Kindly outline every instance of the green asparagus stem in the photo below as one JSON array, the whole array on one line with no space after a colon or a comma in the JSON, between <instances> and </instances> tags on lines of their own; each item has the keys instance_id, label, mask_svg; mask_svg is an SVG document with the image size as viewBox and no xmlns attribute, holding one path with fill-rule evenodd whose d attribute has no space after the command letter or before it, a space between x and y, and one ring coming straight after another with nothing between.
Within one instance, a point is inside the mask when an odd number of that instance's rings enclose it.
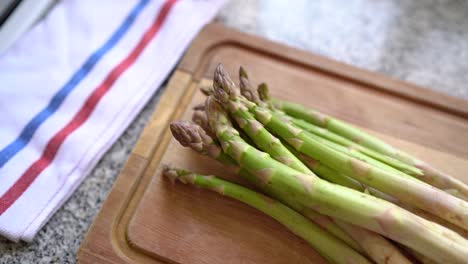
<instances>
[{"instance_id":1,"label":"green asparagus stem","mask_svg":"<svg viewBox=\"0 0 468 264\"><path fill-rule=\"evenodd\" d=\"M337 220L336 223L352 237L356 240L360 242L361 245L365 245L364 249L368 256L375 262L379 264L397 264L406 263L411 264L412 262L408 260L406 256L401 253L400 250L382 236L376 233L363 228L353 228L353 226L348 224L345 222Z\"/></svg>"},{"instance_id":2,"label":"green asparagus stem","mask_svg":"<svg viewBox=\"0 0 468 264\"><path fill-rule=\"evenodd\" d=\"M304 133L308 136L329 147L335 150L343 153L349 156L365 162L369 164L399 175L406 177L411 180L418 181L418 180L403 172L382 162L364 154L351 147L345 147L339 144L324 137L321 137L314 133L308 133L310 132L304 128ZM283 122L290 123L294 124L294 119L288 116L286 116L282 113L277 111L276 112ZM321 170L323 166L320 166L315 169L317 170ZM290 148L287 149L294 153ZM307 125L312 126L311 124L307 123ZM340 181L341 179L344 177L340 177ZM297 127L301 128L300 126Z\"/></svg>"},{"instance_id":3,"label":"green asparagus stem","mask_svg":"<svg viewBox=\"0 0 468 264\"><path fill-rule=\"evenodd\" d=\"M280 110L274 107L271 107L280 118L286 122L290 122L302 129L310 136L322 143L323 143L336 150L344 153L350 156L366 162L370 164L402 175L408 177L414 176L418 178L423 175L422 171L415 167L400 161L366 148L359 145L345 138L331 132L324 128L316 126L306 121L289 116ZM269 99L267 84L264 84L259 87L259 94L267 94L262 97ZM265 106L264 104L260 106Z\"/></svg>"},{"instance_id":4,"label":"green asparagus stem","mask_svg":"<svg viewBox=\"0 0 468 264\"><path fill-rule=\"evenodd\" d=\"M373 232L342 221L338 219L332 219L336 223L361 246L370 258L377 263L411 263L398 249L384 238L378 234ZM244 76L246 77L245 71L241 66L240 75L241 94L250 101L259 104L259 99L252 95L252 87L249 82ZM268 148L263 149L271 155ZM349 152L348 148L340 151ZM279 140L272 136L276 142ZM335 144L334 142L330 142L330 144ZM215 73L215 78L218 76ZM343 147L339 145L336 147ZM222 102L228 104L227 102Z\"/></svg>"},{"instance_id":5,"label":"green asparagus stem","mask_svg":"<svg viewBox=\"0 0 468 264\"><path fill-rule=\"evenodd\" d=\"M191 173L183 170L165 167L162 173L172 181L176 180L186 184L190 184L214 191L222 195L235 199L263 212L283 225L296 235L302 238L322 255L334 263L370 263L367 259L347 246L344 242L336 239L301 215L283 204L266 196L236 184L231 183L213 176L208 176Z\"/></svg>"},{"instance_id":6,"label":"green asparagus stem","mask_svg":"<svg viewBox=\"0 0 468 264\"><path fill-rule=\"evenodd\" d=\"M302 105L270 98L271 103L291 116L302 119L315 125L327 128L329 130L358 144L388 156L406 163L419 169L423 172L423 176L418 177L423 181L429 184L444 190L455 190L454 194L459 197L466 199L468 196L468 185L450 175L449 175L434 168L428 164L402 151L397 149L381 140L342 121L324 114L316 110L306 108Z\"/></svg>"},{"instance_id":7,"label":"green asparagus stem","mask_svg":"<svg viewBox=\"0 0 468 264\"><path fill-rule=\"evenodd\" d=\"M425 219L446 227L456 232L464 238L468 238L468 231L465 230L434 215L420 209L412 207L402 203L393 197L379 191L373 188L366 186L359 182L326 166L315 160L295 150L289 145L285 144L291 152L295 155L307 166L314 172L322 178L330 182L356 190L368 193L378 198L383 199L399 206Z\"/></svg>"},{"instance_id":8,"label":"green asparagus stem","mask_svg":"<svg viewBox=\"0 0 468 264\"><path fill-rule=\"evenodd\" d=\"M207 133L212 133L210 127L208 131L207 131L193 123L182 121L176 121L171 123L170 127L173 135L181 144L183 146L190 147L197 152L203 155L206 155L225 165L234 166L237 173L247 180L252 181L256 178L243 168L239 168L233 159L222 152L221 148ZM363 252L361 247L335 224L328 216L321 215L308 209L305 216L324 229L343 241L356 251ZM302 206L291 201L292 208L298 211L302 210Z\"/></svg>"},{"instance_id":9,"label":"green asparagus stem","mask_svg":"<svg viewBox=\"0 0 468 264\"><path fill-rule=\"evenodd\" d=\"M400 175L396 173L389 172L378 167L371 166L360 160L350 157L319 142L315 139L309 136L306 132L290 123L277 113L268 109L254 104L248 105L256 117L268 130L286 141L297 150L319 161L325 165L392 196L405 203L420 208L436 215L468 231L468 203L429 185ZM227 73L222 72L225 76L219 78L219 82L221 82L225 93L229 94L231 90L235 90L234 85L229 80ZM215 88L215 92L221 89ZM230 97L235 98L236 94Z\"/></svg>"},{"instance_id":10,"label":"green asparagus stem","mask_svg":"<svg viewBox=\"0 0 468 264\"><path fill-rule=\"evenodd\" d=\"M373 232L339 220L337 219L333 219L334 222L339 224L340 227L356 241L367 254L373 260L377 263L411 263L404 255L400 253L398 249L390 243L384 238L378 234ZM254 94L251 86L248 80L245 70L241 67L239 72L240 78L241 94L250 101L261 105L265 105ZM263 150L272 155L271 150L268 146L270 146L274 143L283 145L278 139L271 135L271 142L269 142ZM237 120L240 122L245 122L254 117L239 116ZM215 79L222 73L217 72L215 75ZM233 102L224 102L225 106ZM222 87L216 87L215 85L214 89L222 89ZM312 171L302 171L310 174ZM290 150L292 155L295 150ZM302 214L307 213L303 209ZM253 133L252 137L258 136ZM218 68L220 72L223 68ZM237 107L236 109L243 108L241 107ZM248 111L246 108L244 111ZM338 147L342 147L339 144Z\"/></svg>"},{"instance_id":11,"label":"green asparagus stem","mask_svg":"<svg viewBox=\"0 0 468 264\"><path fill-rule=\"evenodd\" d=\"M295 125L311 133L330 141L353 150L359 151L363 154L375 159L399 170L410 175L418 178L423 175L423 172L419 169L415 167L398 160L369 149L364 147L349 140L345 138L335 134L321 127L316 126L303 120L291 118L291 122Z\"/></svg>"},{"instance_id":12,"label":"green asparagus stem","mask_svg":"<svg viewBox=\"0 0 468 264\"><path fill-rule=\"evenodd\" d=\"M383 199L399 206L427 220L431 221L448 228L456 232L466 239L468 235L467 231L444 220L432 214L426 212L417 208L411 207L401 203L394 198L379 191L364 185L345 175L338 172L303 154L294 150L293 148L286 144L287 148L295 155L307 166L314 172L322 178L330 182L356 190L368 193L378 198ZM359 243L362 248L373 250L379 243L375 243L372 239L366 239L361 233ZM419 260L423 259L425 264L428 261L419 254L415 257ZM378 256L381 254L374 254L374 252L365 252L370 256ZM348 234L352 235L351 231L348 230ZM387 241L382 242L384 245ZM370 246L365 244L371 244Z\"/></svg>"},{"instance_id":13,"label":"green asparagus stem","mask_svg":"<svg viewBox=\"0 0 468 264\"><path fill-rule=\"evenodd\" d=\"M354 179L327 166L312 158L296 150L289 144L285 143L284 145L310 169L319 176L324 179L332 183L338 184L342 186L362 192L365 192L370 194L381 199L383 199L392 203L397 204L398 200L390 196L375 189L365 185Z\"/></svg>"},{"instance_id":14,"label":"green asparagus stem","mask_svg":"<svg viewBox=\"0 0 468 264\"><path fill-rule=\"evenodd\" d=\"M339 226L356 241L367 254L371 259L377 263L411 263L404 255L400 253L398 249L378 234L354 225L336 219L332 219L335 223L339 223ZM241 67L239 71L240 87L241 94L248 100L259 105L265 105L255 94L247 77L245 70ZM264 151L273 156L272 150L270 146L279 144L283 145L277 138L272 135L266 138L271 140L265 145ZM241 123L257 122L253 116L249 115L240 115L236 120ZM248 111L245 107L239 106L235 110L243 109L244 113ZM235 104L231 98L231 102L222 102L223 104L228 105ZM215 73L215 79L219 77L220 73ZM304 170L301 172L312 173L311 171ZM214 86L215 90L221 88ZM255 134L251 135L251 137L258 136ZM301 213L307 213L307 209ZM308 210L311 214L314 211ZM256 125L261 127L261 123ZM342 147L339 144L338 147ZM346 152L349 149L345 149ZM215 84L220 82L215 82Z\"/></svg>"},{"instance_id":15,"label":"green asparagus stem","mask_svg":"<svg viewBox=\"0 0 468 264\"><path fill-rule=\"evenodd\" d=\"M342 145L354 148L375 159L379 160L403 171L433 186L441 189L452 195L464 200L468 202L468 185L450 175L449 175L434 168L428 164L400 150L396 149L392 146L342 121L330 117L312 109L308 109L301 105L272 98L269 93L269 89L265 82L257 87L258 95L262 101L269 102L270 108L279 109L296 118L293 122L300 127L313 133L320 133L320 135L330 140ZM316 127L327 128L323 130L313 129ZM403 166L405 162L409 167ZM321 133L327 131L326 135Z\"/></svg>"},{"instance_id":16,"label":"green asparagus stem","mask_svg":"<svg viewBox=\"0 0 468 264\"><path fill-rule=\"evenodd\" d=\"M336 143L320 137L305 130L304 131L305 134L319 142L335 150L345 154L349 156L365 162L373 166L378 167L384 170L398 174L413 180L417 180L417 179L397 169L366 155L352 148L347 148Z\"/></svg>"},{"instance_id":17,"label":"green asparagus stem","mask_svg":"<svg viewBox=\"0 0 468 264\"><path fill-rule=\"evenodd\" d=\"M239 136L238 132L232 128L226 115L219 104L210 99L206 110L211 127L220 141L224 152L228 154L253 175L257 177L255 183L263 186L278 199L282 200L286 197L293 197L303 205L316 210L321 213L343 219L354 224L367 228L408 246L438 261L445 261L455 263L463 263L468 254L468 245L467 241L454 232L417 216L386 201L343 187L326 182L310 175L299 174L293 169L273 159L268 155L246 144ZM289 141L294 144L298 142L294 140ZM262 116L263 121L269 119ZM289 131L293 136L297 134Z\"/></svg>"},{"instance_id":18,"label":"green asparagus stem","mask_svg":"<svg viewBox=\"0 0 468 264\"><path fill-rule=\"evenodd\" d=\"M401 201L425 210L434 214L465 229L468 229L468 203L462 200L452 196L427 184L413 180L368 164L352 157L350 157L319 142L305 133L300 129L279 119L274 112L258 108L254 111L266 127L289 143L297 150L315 159L332 168L372 187L392 195Z\"/></svg>"},{"instance_id":19,"label":"green asparagus stem","mask_svg":"<svg viewBox=\"0 0 468 264\"><path fill-rule=\"evenodd\" d=\"M399 206L425 219L446 227L456 232L464 238L468 238L468 233L467 231L444 220L432 214L426 212L417 208L411 207L401 203L394 198L379 191L364 185L357 181L324 165L317 161L295 150L289 145L286 142L285 146L307 166L314 172L322 178L330 182L362 192L368 193L378 198L383 199ZM366 239L363 234L360 234L361 240L359 240L361 247L367 249L371 250L377 247L380 243L376 243L373 239ZM370 256L382 256L377 252L365 252ZM428 261L418 253L416 257L419 260L423 259L425 264ZM348 234L352 235L352 231L348 230ZM380 244L388 243L385 241ZM414 250L411 250L414 256ZM363 245L368 243L371 245ZM346 230L343 226L342 229ZM354 234L358 234L355 231Z\"/></svg>"}]
</instances>

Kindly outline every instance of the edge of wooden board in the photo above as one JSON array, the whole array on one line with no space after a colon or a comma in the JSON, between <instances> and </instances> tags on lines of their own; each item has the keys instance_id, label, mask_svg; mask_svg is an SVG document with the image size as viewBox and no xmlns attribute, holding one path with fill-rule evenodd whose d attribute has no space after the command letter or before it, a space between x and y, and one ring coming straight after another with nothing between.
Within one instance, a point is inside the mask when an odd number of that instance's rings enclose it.
<instances>
[{"instance_id":1,"label":"edge of wooden board","mask_svg":"<svg viewBox=\"0 0 468 264\"><path fill-rule=\"evenodd\" d=\"M166 146L160 146L169 142L170 134L167 128L172 117L184 110L186 105L193 94L197 81L193 80L191 74L181 70L176 70L170 80L165 91L151 117L149 122L145 127L121 172L117 178L110 192L82 242L76 259L80 263L96 263L97 259L101 263L127 263L131 261L142 261L146 263L163 263L130 246L126 233L126 226L145 189L147 183L153 175L159 160L152 158L157 155L162 156Z\"/></svg>"},{"instance_id":2,"label":"edge of wooden board","mask_svg":"<svg viewBox=\"0 0 468 264\"><path fill-rule=\"evenodd\" d=\"M215 51L217 47L232 45L246 50L250 50L292 64L302 67L308 68L358 84L370 89L401 98L423 105L431 107L464 118L468 118L468 101L431 90L406 82L388 77L382 74L357 68L353 66L300 50L228 28L218 23L213 23L206 26L192 43L189 48L186 54L180 63L178 68L193 73L193 78L197 80L202 78L204 73L200 71L205 68L201 64L209 62L201 60L208 54Z\"/></svg>"}]
</instances>

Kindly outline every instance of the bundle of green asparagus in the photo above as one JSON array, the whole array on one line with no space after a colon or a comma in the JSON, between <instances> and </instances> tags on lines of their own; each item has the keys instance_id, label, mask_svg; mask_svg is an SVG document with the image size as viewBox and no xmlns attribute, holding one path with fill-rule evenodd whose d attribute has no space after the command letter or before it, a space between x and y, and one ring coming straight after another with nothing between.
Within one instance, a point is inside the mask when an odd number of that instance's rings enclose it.
<instances>
[{"instance_id":1,"label":"bundle of green asparagus","mask_svg":"<svg viewBox=\"0 0 468 264\"><path fill-rule=\"evenodd\" d=\"M211 175L201 175L178 168L166 166L163 172L170 180L200 186L250 205L275 219L307 242L331 263L411 263L415 260L422 263L466 263L468 259L468 243L466 239L468 230L468 186L453 177L433 168L428 164L344 122L304 106L270 97L266 83L259 85L256 94L245 70L241 66L238 87L219 64L214 74L213 86L202 90L207 96L205 104L195 107L192 121L174 121L170 127L173 135L181 144L235 169L239 176L246 179L255 186L253 190Z\"/></svg>"}]
</instances>

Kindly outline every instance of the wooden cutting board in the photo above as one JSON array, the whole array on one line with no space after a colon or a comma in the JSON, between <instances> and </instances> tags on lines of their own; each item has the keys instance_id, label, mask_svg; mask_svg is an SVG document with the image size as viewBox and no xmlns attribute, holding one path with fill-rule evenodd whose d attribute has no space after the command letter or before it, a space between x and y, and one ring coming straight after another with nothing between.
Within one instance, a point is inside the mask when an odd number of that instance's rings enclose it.
<instances>
[{"instance_id":1,"label":"wooden cutting board","mask_svg":"<svg viewBox=\"0 0 468 264\"><path fill-rule=\"evenodd\" d=\"M193 43L172 76L165 92L101 210L81 245L78 257L79 263L317 263L323 263L323 259L312 249L279 224L249 207L214 193L179 184L170 184L160 176L161 163L169 163L201 173L209 173L237 180L234 176L225 171L222 166L181 146L171 138L167 124L173 119L190 119L192 106L204 99L198 88L209 83L215 65L221 61L234 77L240 64L245 66L254 82L268 81L274 96L308 105L362 127L395 145L432 163L468 183L468 102L330 60L325 58L234 31L217 24L212 24L205 27Z\"/></svg>"}]
</instances>

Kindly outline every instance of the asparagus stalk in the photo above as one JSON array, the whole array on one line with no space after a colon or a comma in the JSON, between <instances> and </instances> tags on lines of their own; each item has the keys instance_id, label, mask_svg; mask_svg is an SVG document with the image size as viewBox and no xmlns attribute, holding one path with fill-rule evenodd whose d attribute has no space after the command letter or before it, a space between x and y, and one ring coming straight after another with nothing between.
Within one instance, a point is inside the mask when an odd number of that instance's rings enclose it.
<instances>
[{"instance_id":1,"label":"asparagus stalk","mask_svg":"<svg viewBox=\"0 0 468 264\"><path fill-rule=\"evenodd\" d=\"M402 207L407 210L425 219L436 223L446 227L456 232L465 238L468 238L468 232L442 219L417 208L411 207L401 204L398 200L379 191L368 187L343 174L337 172L332 169L325 166L305 155L296 151L288 145L286 145L302 162L322 178L336 184L360 191L368 193L374 196L385 200ZM356 235L360 240L360 245L365 249L367 254L375 261L376 257L380 260L384 259L380 253L380 248L378 245L388 243L388 241L375 240L372 236L372 234L358 234L359 230L355 231L345 229L347 228L340 225L338 225L356 240ZM416 258L422 263L431 263L427 258L411 249L407 248L415 258Z\"/></svg>"},{"instance_id":2,"label":"asparagus stalk","mask_svg":"<svg viewBox=\"0 0 468 264\"><path fill-rule=\"evenodd\" d=\"M363 147L347 139L330 132L322 127L318 127L312 124L302 120L288 116L283 112L273 107L271 107L282 119L292 123L305 130L310 136L334 149L373 165L399 173L403 175L410 174L413 176L419 176L423 175L422 171L403 162L381 154ZM241 91L246 90L243 94L249 95L253 92L247 92L251 89L246 88L242 89L242 85L245 81L244 87L253 87L247 83L249 82L241 78ZM267 94L262 97L268 97L268 87L264 84L259 85L259 94ZM256 104L265 108L265 102L257 98L255 102L259 100L262 104Z\"/></svg>"},{"instance_id":3,"label":"asparagus stalk","mask_svg":"<svg viewBox=\"0 0 468 264\"><path fill-rule=\"evenodd\" d=\"M399 249L390 242L378 234L369 230L361 228L354 228L350 225L345 222L337 220L338 221L334 221L353 238L360 241L360 243L366 245L364 249L365 251L374 262L378 263L387 264L391 264L412 263L405 255L401 253Z\"/></svg>"},{"instance_id":4,"label":"asparagus stalk","mask_svg":"<svg viewBox=\"0 0 468 264\"><path fill-rule=\"evenodd\" d=\"M285 143L285 146L296 156L310 169L320 177L332 183L341 185L342 186L362 192L368 193L376 197L383 199L392 203L397 204L399 201L392 197L373 188L369 187L350 177L333 169L310 157L296 150L289 144Z\"/></svg>"},{"instance_id":5,"label":"asparagus stalk","mask_svg":"<svg viewBox=\"0 0 468 264\"><path fill-rule=\"evenodd\" d=\"M378 234L373 232L339 220L340 219L332 219L336 223L361 246L370 258L377 263L411 263L397 248L384 238ZM241 94L248 100L259 105L265 105L253 92L252 86L247 78L245 70L241 67L239 71L240 87ZM283 145L277 138L271 135L271 141L263 150L271 155L271 149L267 147L274 143ZM248 116L249 117L241 116L237 120L241 122L246 122L249 118L251 119L254 117ZM344 152L348 153L350 149L339 149ZM294 150L290 150L291 154L297 156ZM219 77L220 73L215 73L215 79ZM233 102L223 102L228 105ZM303 214L308 213L304 209L302 213ZM241 109L242 107L236 107L236 109ZM309 171L305 171L305 173L312 173ZM333 142L328 142L331 144L336 144ZM214 87L215 90L220 88ZM343 147L339 145L335 147ZM252 137L256 136L254 133Z\"/></svg>"},{"instance_id":6,"label":"asparagus stalk","mask_svg":"<svg viewBox=\"0 0 468 264\"><path fill-rule=\"evenodd\" d=\"M377 263L411 263L399 250L384 238L378 234L368 230L349 224L338 219L332 219L336 223L351 236L354 240L358 242L370 258ZM242 95L252 102L262 105L264 103L260 101L258 97L252 95L252 86L251 86L244 69L241 67L239 72L240 82L240 90ZM272 135L270 144L265 145L269 146L273 143L275 143L279 140ZM298 157L293 149L290 149L291 153L292 154ZM214 79L218 78L221 73L217 72ZM263 150L271 155L269 148ZM219 67L217 70L221 71L223 69ZM221 88L217 87L214 87L215 90ZM224 103L229 105L229 101ZM246 121L241 119L242 123ZM253 134L252 137L257 136ZM235 109L241 108L240 106ZM310 171L305 173L311 173ZM219 83L215 81L215 83Z\"/></svg>"},{"instance_id":7,"label":"asparagus stalk","mask_svg":"<svg viewBox=\"0 0 468 264\"><path fill-rule=\"evenodd\" d=\"M254 90L249 81L248 82L248 77L247 73L243 67L241 66L239 70L240 90L242 95L248 100L257 104L263 104L263 103L254 91Z\"/></svg>"},{"instance_id":8,"label":"asparagus stalk","mask_svg":"<svg viewBox=\"0 0 468 264\"><path fill-rule=\"evenodd\" d=\"M468 203L422 182L411 180L396 173L389 172L378 167L371 166L357 159L348 156L327 146L322 144L309 136L300 129L290 124L286 124L281 120L272 112L263 110L257 107L255 110L256 115L262 118L264 125L273 132L284 139L299 151L309 156L322 162L326 165L340 172L350 176L368 185L394 196L401 201L420 208L439 216L465 229L468 229Z\"/></svg>"},{"instance_id":9,"label":"asparagus stalk","mask_svg":"<svg viewBox=\"0 0 468 264\"><path fill-rule=\"evenodd\" d=\"M282 110L293 117L299 118L318 126L324 127L333 132L348 139L368 148L406 163L419 169L423 172L423 176L419 177L422 181L444 190L455 190L454 194L465 199L468 197L468 185L448 174L440 171L434 168L430 165L419 159L396 148L369 134L354 127L347 123L322 113L316 110L306 108L302 105L280 100L274 98L270 98L270 102L276 107ZM268 98L268 94L267 87L263 87L261 92L264 98Z\"/></svg>"},{"instance_id":10,"label":"asparagus stalk","mask_svg":"<svg viewBox=\"0 0 468 264\"><path fill-rule=\"evenodd\" d=\"M344 153L348 155L364 161L370 164L404 175L404 173L390 166L356 151L353 147L346 148L328 139L320 137L315 134L312 134L305 130L308 135L336 150ZM239 73L240 83L240 90L242 95L251 102L264 106L264 103L252 92L252 86L247 78L247 74L244 68L240 67ZM266 141L264 145L261 149L266 152L275 157L275 152L271 150L270 145L276 145L280 144L284 146L276 137L267 131L264 134L271 134L266 136ZM256 127L262 127L249 112L248 114L240 115L236 120L238 124L254 123ZM228 110L233 109L237 112L241 111L246 112L249 110L244 106L240 105L235 101L230 100L222 103L230 106L234 105L236 107L228 107ZM293 118L285 115L281 115L282 120L286 122L292 122ZM293 156L298 157L292 153L295 151L285 147L284 148L290 150L286 154L289 160ZM248 135L252 138L259 136L254 133ZM311 171L301 169L300 171L307 173L311 173ZM219 73L215 73L215 78L221 74ZM214 87L215 90L220 88ZM263 131L267 129L259 129ZM409 167L406 163L405 166ZM240 127L245 130L244 127ZM231 114L233 114L231 110ZM306 124L310 124L306 122Z\"/></svg>"},{"instance_id":11,"label":"asparagus stalk","mask_svg":"<svg viewBox=\"0 0 468 264\"><path fill-rule=\"evenodd\" d=\"M304 206L318 211L324 214L343 219L349 222L374 231L410 247L438 261L449 263L463 263L468 255L468 242L452 231L410 213L403 209L383 200L337 185L326 182L310 175L299 174L293 169L273 159L267 154L252 147L240 138L238 132L232 128L226 115L219 104L210 99L207 110L210 125L220 141L224 152L237 161L239 165L247 170L256 178L253 184L258 184L274 195L276 199L282 200L286 197L292 197Z\"/></svg>"},{"instance_id":12,"label":"asparagus stalk","mask_svg":"<svg viewBox=\"0 0 468 264\"><path fill-rule=\"evenodd\" d=\"M376 197L380 198L398 205L421 217L446 227L456 232L465 238L468 238L468 231L465 230L434 215L420 209L403 204L393 197L374 189L364 185L358 181L332 169L309 157L297 151L285 142L285 146L308 167L322 178L330 182L363 192L367 192ZM413 176L419 176L423 174L420 170L414 167L393 158L386 156L357 144L345 138L331 132L324 128L316 126L306 121L289 116L287 119L291 121L296 125L305 130L330 141L347 147L351 149L355 149L369 156L393 166ZM262 102L270 100L269 90L266 83L263 83L258 86L257 91ZM269 108L283 115L283 121L285 113L268 104ZM457 192L457 197L464 199L464 197L459 197Z\"/></svg>"},{"instance_id":13,"label":"asparagus stalk","mask_svg":"<svg viewBox=\"0 0 468 264\"><path fill-rule=\"evenodd\" d=\"M347 148L336 143L323 138L311 133L310 134L307 130L303 130L305 134L319 142L335 150L345 154L349 156L365 162L370 165L378 167L384 170L398 174L413 180L418 180L409 175L404 172L386 164L364 154L352 148ZM291 124L295 124L291 122Z\"/></svg>"},{"instance_id":14,"label":"asparagus stalk","mask_svg":"<svg viewBox=\"0 0 468 264\"><path fill-rule=\"evenodd\" d=\"M334 263L370 263L367 259L347 246L344 242L336 239L298 213L281 203L266 196L236 184L231 183L213 176L207 176L191 173L183 170L165 167L162 174L173 181L177 180L185 184L190 184L214 191L222 195L235 199L263 212L283 225L296 235L302 238L322 255Z\"/></svg>"},{"instance_id":15,"label":"asparagus stalk","mask_svg":"<svg viewBox=\"0 0 468 264\"><path fill-rule=\"evenodd\" d=\"M291 122L295 125L307 131L323 138L327 140L357 151L368 156L386 164L412 176L414 176L418 178L423 175L423 172L419 169L415 167L398 160L382 154L364 147L352 141L331 132L324 128L316 126L301 119L291 118Z\"/></svg>"},{"instance_id":16,"label":"asparagus stalk","mask_svg":"<svg viewBox=\"0 0 468 264\"><path fill-rule=\"evenodd\" d=\"M214 100L208 100L207 114L210 125L220 142L224 152L233 158L241 167L246 169L256 178L253 183L262 186L278 199L284 202L284 197L292 197L304 206L318 211L323 214L339 218L381 234L418 251L437 261L445 263L463 263L468 256L468 242L453 231L426 220L388 202L360 192L324 181L310 175L299 174L293 169L273 159L267 154L252 147L240 138L238 132L229 124L229 120L219 104Z\"/></svg>"},{"instance_id":17,"label":"asparagus stalk","mask_svg":"<svg viewBox=\"0 0 468 264\"><path fill-rule=\"evenodd\" d=\"M176 121L171 123L170 127L173 135L181 144L183 146L190 147L197 152L203 155L206 155L214 159L223 164L234 166L238 174L250 181L252 181L256 178L243 168L239 168L233 159L222 152L221 148L207 133L211 131L206 131L198 125L184 121ZM361 247L351 238L344 232L328 217L309 210L307 210L305 216L324 229L347 244L352 248L360 253L363 252ZM300 213L303 208L292 200L289 203L291 207Z\"/></svg>"},{"instance_id":18,"label":"asparagus stalk","mask_svg":"<svg viewBox=\"0 0 468 264\"><path fill-rule=\"evenodd\" d=\"M332 183L338 184L358 191L368 193L378 198L383 199L399 206L425 219L446 227L456 232L464 238L468 238L468 232L465 230L434 215L420 209L403 204L395 198L370 187L366 186L359 182L326 166L315 160L301 153L296 151L289 145L285 144L291 152L295 155L307 166L320 177Z\"/></svg>"},{"instance_id":19,"label":"asparagus stalk","mask_svg":"<svg viewBox=\"0 0 468 264\"><path fill-rule=\"evenodd\" d=\"M468 203L465 201L452 196L442 191L427 184L403 177L396 173L389 172L380 168L371 166L360 160L350 157L323 144L311 137L301 129L288 122L275 112L252 103L247 105L251 110L259 121L269 130L289 143L297 150L307 155L340 172L350 176L361 182L393 196L401 201L425 210L438 216L468 231ZM224 90L224 94L230 94L230 98L235 98L236 94L232 92L235 88L227 73L223 71L219 71L218 75L224 75L218 78L219 85L222 89L215 89L215 93Z\"/></svg>"},{"instance_id":20,"label":"asparagus stalk","mask_svg":"<svg viewBox=\"0 0 468 264\"><path fill-rule=\"evenodd\" d=\"M315 160L301 153L296 151L289 145L285 144L291 152L295 155L307 166L314 172L322 178L330 182L356 190L368 193L378 198L383 199L399 206L425 219L446 227L456 232L466 239L468 237L468 233L467 231L423 210L403 204L395 198L370 187L366 186L359 182L326 166Z\"/></svg>"},{"instance_id":21,"label":"asparagus stalk","mask_svg":"<svg viewBox=\"0 0 468 264\"><path fill-rule=\"evenodd\" d=\"M192 116L192 121L201 127L210 137L214 138L214 136L212 133L208 123L206 117L205 111L200 109L194 109Z\"/></svg>"}]
</instances>

